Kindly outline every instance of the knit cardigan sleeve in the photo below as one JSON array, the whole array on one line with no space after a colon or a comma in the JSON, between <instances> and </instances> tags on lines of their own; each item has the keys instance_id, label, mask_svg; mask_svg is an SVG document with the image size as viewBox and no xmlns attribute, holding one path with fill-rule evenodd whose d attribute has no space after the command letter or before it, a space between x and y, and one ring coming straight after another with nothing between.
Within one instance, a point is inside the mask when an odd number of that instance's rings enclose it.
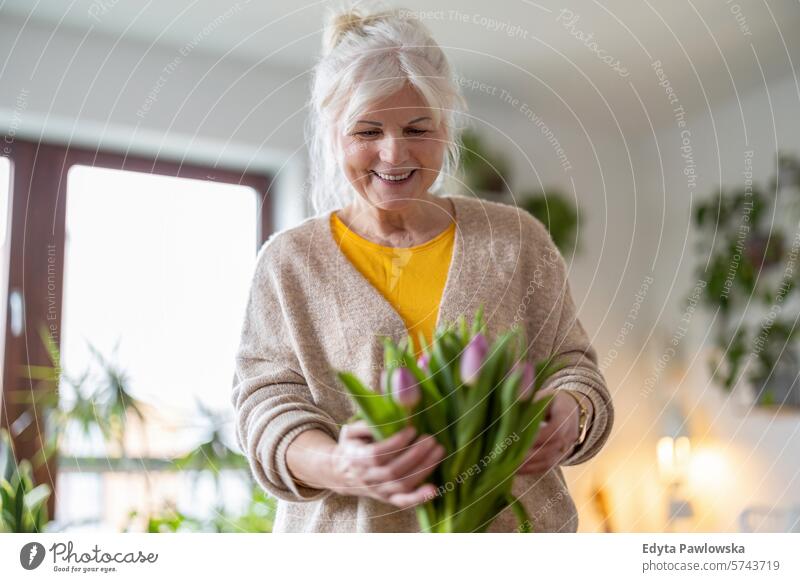
<instances>
[{"instance_id":1,"label":"knit cardigan sleeve","mask_svg":"<svg viewBox=\"0 0 800 582\"><path fill-rule=\"evenodd\" d=\"M338 433L337 424L330 415L316 406L293 349L286 319L287 313L278 281L280 261L273 261L267 251L268 242L259 254L251 287L235 363L235 375L232 395L237 439L246 456L255 479L266 491L283 500L295 502L313 501L326 497L331 491L302 486L292 477L286 462L286 452L292 441L303 431L320 428L336 440Z\"/></svg>"},{"instance_id":2,"label":"knit cardigan sleeve","mask_svg":"<svg viewBox=\"0 0 800 582\"><path fill-rule=\"evenodd\" d=\"M572 296L565 261L548 235L548 247L546 251L554 259L555 273L553 284L558 293L553 313L557 315L557 325L552 354L567 365L552 376L544 387L558 389L569 389L582 393L591 400L594 411L590 427L585 440L561 465L576 465L587 461L596 455L607 441L613 425L614 411L612 400L604 378L598 367L598 359L585 330L577 317L576 308Z\"/></svg>"}]
</instances>

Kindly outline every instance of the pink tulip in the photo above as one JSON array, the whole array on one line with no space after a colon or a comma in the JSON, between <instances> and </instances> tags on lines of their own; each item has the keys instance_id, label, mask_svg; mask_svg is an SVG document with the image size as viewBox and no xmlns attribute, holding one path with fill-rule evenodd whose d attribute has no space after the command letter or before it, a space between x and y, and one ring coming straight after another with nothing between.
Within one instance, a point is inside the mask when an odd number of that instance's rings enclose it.
<instances>
[{"instance_id":1,"label":"pink tulip","mask_svg":"<svg viewBox=\"0 0 800 582\"><path fill-rule=\"evenodd\" d=\"M515 364L514 371L517 371L521 366L523 371L520 382L519 393L519 398L523 400L529 399L535 387L535 372L534 367L531 363L526 361L527 362Z\"/></svg>"},{"instance_id":2,"label":"pink tulip","mask_svg":"<svg viewBox=\"0 0 800 582\"><path fill-rule=\"evenodd\" d=\"M396 402L405 408L410 409L416 406L419 402L421 397L420 390L415 377L409 369L404 367L401 367L394 370L392 377L392 396Z\"/></svg>"},{"instance_id":3,"label":"pink tulip","mask_svg":"<svg viewBox=\"0 0 800 582\"><path fill-rule=\"evenodd\" d=\"M488 342L484 336L479 333L472 338L465 349L460 362L460 371L462 380L466 385L474 386L477 382L483 365L489 350Z\"/></svg>"},{"instance_id":4,"label":"pink tulip","mask_svg":"<svg viewBox=\"0 0 800 582\"><path fill-rule=\"evenodd\" d=\"M417 360L417 366L423 371L429 371L428 367L430 361L430 357L427 353L423 353Z\"/></svg>"}]
</instances>

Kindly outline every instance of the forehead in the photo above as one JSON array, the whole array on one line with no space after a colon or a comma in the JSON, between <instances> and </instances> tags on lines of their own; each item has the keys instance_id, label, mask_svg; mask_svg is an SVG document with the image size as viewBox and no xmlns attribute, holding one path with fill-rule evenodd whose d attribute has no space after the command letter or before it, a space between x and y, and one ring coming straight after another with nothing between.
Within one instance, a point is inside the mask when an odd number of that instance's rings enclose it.
<instances>
[{"instance_id":1,"label":"forehead","mask_svg":"<svg viewBox=\"0 0 800 582\"><path fill-rule=\"evenodd\" d=\"M399 121L405 121L424 116L434 117L432 110L421 95L412 87L407 85L402 89L378 100L368 105L356 118L373 120L388 119Z\"/></svg>"}]
</instances>

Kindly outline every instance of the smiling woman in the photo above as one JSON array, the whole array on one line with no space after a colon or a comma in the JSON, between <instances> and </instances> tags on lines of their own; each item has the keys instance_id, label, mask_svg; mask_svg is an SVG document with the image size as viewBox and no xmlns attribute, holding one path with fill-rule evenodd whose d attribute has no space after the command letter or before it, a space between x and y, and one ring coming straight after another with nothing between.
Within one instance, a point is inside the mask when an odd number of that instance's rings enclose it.
<instances>
[{"instance_id":1,"label":"smiling woman","mask_svg":"<svg viewBox=\"0 0 800 582\"><path fill-rule=\"evenodd\" d=\"M339 136L339 148L343 152L340 165L344 174L357 196L339 213L339 217L353 230L378 243L402 247L419 245L444 230L451 221L452 207L428 192L440 174L448 131L439 119L438 125L434 120L434 113L414 87L407 84L400 90L375 103L345 134ZM411 221L415 228L401 228L402 209L408 209L404 216L415 216ZM376 215L384 216L385 220L375 220Z\"/></svg>"},{"instance_id":2,"label":"smiling woman","mask_svg":"<svg viewBox=\"0 0 800 582\"><path fill-rule=\"evenodd\" d=\"M364 423L350 421L356 407L337 382L335 370L348 370L377 388L381 378L383 337L398 341L409 332L430 337L434 327L484 306L490 336L519 323L532 341L528 354L535 362L555 355L566 364L540 391L554 393L547 422L514 479L513 493L533 518L534 531L576 531L577 514L559 466L580 463L595 455L608 437L613 420L611 400L588 337L576 317L565 264L544 226L528 213L510 206L447 194L447 183L458 163L459 119L464 104L444 54L424 26L405 10L363 16L353 11L334 16L326 32L324 54L316 67L310 109L311 197L318 215L272 237L260 250L237 355L232 402L236 411L237 437L258 483L279 499L274 531L420 531L414 509L446 483L427 482L445 454L434 435L419 435L407 429L377 443ZM493 521L490 531L514 531L518 524L509 510ZM518 315L532 281L537 281L535 308Z\"/></svg>"},{"instance_id":3,"label":"smiling woman","mask_svg":"<svg viewBox=\"0 0 800 582\"><path fill-rule=\"evenodd\" d=\"M447 59L426 28L406 10L361 16L356 11L335 15L326 29L322 57L315 70L309 109L308 137L311 157L315 162L311 168L311 199L316 213L347 205L350 201L351 184L359 171L362 183L366 173L402 174L406 170L416 170L418 182L413 189L418 195L428 191L439 193L445 191L458 166L459 152L458 136L466 106L452 75ZM423 158L413 162L406 147ZM385 157L376 159L379 152Z\"/></svg>"}]
</instances>

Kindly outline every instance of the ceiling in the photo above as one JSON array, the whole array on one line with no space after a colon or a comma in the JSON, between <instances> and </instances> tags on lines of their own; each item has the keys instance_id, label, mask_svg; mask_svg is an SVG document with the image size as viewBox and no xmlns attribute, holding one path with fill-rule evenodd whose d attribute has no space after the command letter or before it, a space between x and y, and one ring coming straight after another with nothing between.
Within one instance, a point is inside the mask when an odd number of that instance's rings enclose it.
<instances>
[{"instance_id":1,"label":"ceiling","mask_svg":"<svg viewBox=\"0 0 800 582\"><path fill-rule=\"evenodd\" d=\"M577 78L592 84L593 90L569 95L570 102L627 99L632 105L635 96L628 85L634 83L641 98L664 97L650 66L655 59L663 62L674 84L701 87L696 96L714 92L715 86L731 94L762 82L754 53L768 78L792 74L791 62L800 63L800 4L795 0L732 3L728 0L696 1L621 0L557 2L551 1L507 0L488 3L484 0L407 0L385 4L407 8L422 17L450 56L457 71L470 78L519 91L530 89L532 83L546 86L563 95ZM285 0L222 2L215 0L173 0L160 2L135 0L0 0L0 16L51 27L85 31L130 39L142 43L181 47L201 37L196 49L225 58L258 63L281 70L305 71L312 67L321 42L321 31L326 11L341 4L329 1ZM590 33L595 44L630 70L630 76L623 80L584 43L575 36ZM578 17L571 25L565 9Z\"/></svg>"}]
</instances>

